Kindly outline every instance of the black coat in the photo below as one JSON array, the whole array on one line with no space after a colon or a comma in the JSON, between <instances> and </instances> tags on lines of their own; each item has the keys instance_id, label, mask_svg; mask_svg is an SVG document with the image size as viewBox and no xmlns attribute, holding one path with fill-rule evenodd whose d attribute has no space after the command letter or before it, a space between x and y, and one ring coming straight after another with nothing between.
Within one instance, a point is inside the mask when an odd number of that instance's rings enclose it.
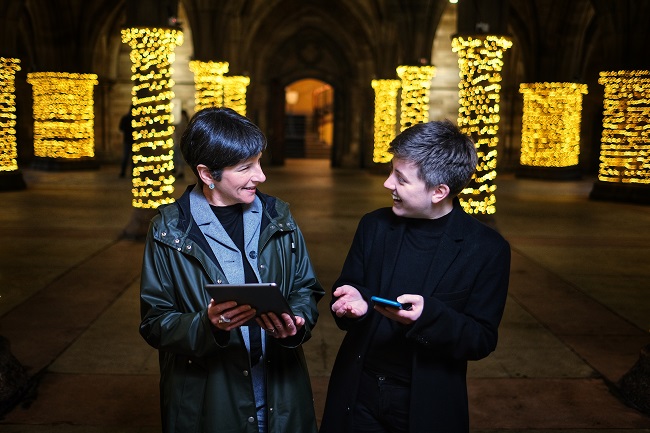
<instances>
[{"instance_id":1,"label":"black coat","mask_svg":"<svg viewBox=\"0 0 650 433\"><path fill-rule=\"evenodd\" d=\"M411 433L432 432L457 433L469 431L468 401L466 382L467 361L483 359L496 348L498 327L504 310L509 279L510 257L510 245L495 231L464 212L456 199L437 251L431 263L432 269L426 290L421 295L425 298L422 316L407 330L406 337L414 342L415 348L412 363L410 429ZM355 404L361 371L370 338L374 333L381 315L371 308L370 299L371 295L386 296L405 227L405 219L395 216L390 208L383 208L365 215L360 222L341 274L333 287L348 284L358 288L370 306L368 314L359 319L335 318L338 326L347 332L337 356L330 380L325 410L320 433L341 433L352 432L352 410Z\"/></svg>"}]
</instances>

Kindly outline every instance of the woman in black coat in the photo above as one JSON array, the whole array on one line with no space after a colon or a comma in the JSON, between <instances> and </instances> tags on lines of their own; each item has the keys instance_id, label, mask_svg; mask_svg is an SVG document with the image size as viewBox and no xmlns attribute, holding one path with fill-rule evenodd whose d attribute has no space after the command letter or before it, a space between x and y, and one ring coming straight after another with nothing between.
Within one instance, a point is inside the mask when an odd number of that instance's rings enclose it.
<instances>
[{"instance_id":1,"label":"woman in black coat","mask_svg":"<svg viewBox=\"0 0 650 433\"><path fill-rule=\"evenodd\" d=\"M392 172L383 185L392 192L393 207L376 210L364 216L361 220L340 276L334 285L331 309L338 326L347 332L340 349L331 375L321 433L369 432L469 432L469 422L466 380L467 361L484 358L496 348L498 327L504 310L509 279L510 251L508 243L495 231L465 213L456 197L470 180L477 162L474 144L451 123L444 121L416 125L406 130L393 141L390 150L394 155ZM381 306L371 301L371 296L379 296L410 305L408 310Z\"/></svg>"}]
</instances>

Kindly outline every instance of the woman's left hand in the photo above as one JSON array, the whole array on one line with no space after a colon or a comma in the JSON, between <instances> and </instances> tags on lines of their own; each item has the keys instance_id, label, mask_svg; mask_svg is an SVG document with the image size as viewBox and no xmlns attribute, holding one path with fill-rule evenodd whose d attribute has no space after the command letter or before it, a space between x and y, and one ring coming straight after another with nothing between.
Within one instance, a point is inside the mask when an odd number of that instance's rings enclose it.
<instances>
[{"instance_id":1,"label":"woman's left hand","mask_svg":"<svg viewBox=\"0 0 650 433\"><path fill-rule=\"evenodd\" d=\"M277 338L286 338L295 335L298 331L305 323L305 319L299 316L295 316L295 323L289 314L284 313L279 317L274 313L266 313L260 315L260 317L256 318L257 323L266 331L267 335Z\"/></svg>"},{"instance_id":2,"label":"woman's left hand","mask_svg":"<svg viewBox=\"0 0 650 433\"><path fill-rule=\"evenodd\" d=\"M408 310L404 310L388 306L383 306L376 304L374 305L374 309L389 319L396 321L404 325L409 325L415 322L421 316L424 305L424 298L420 295L408 294L404 294L396 298L397 301L401 303L410 303L412 307Z\"/></svg>"}]
</instances>

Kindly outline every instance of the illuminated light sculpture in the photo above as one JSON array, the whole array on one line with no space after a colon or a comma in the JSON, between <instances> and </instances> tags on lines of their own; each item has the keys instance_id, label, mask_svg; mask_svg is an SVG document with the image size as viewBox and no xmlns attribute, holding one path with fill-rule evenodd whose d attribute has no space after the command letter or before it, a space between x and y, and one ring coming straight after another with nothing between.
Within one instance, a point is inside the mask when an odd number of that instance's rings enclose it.
<instances>
[{"instance_id":1,"label":"illuminated light sculpture","mask_svg":"<svg viewBox=\"0 0 650 433\"><path fill-rule=\"evenodd\" d=\"M223 105L224 97L224 89L223 76L228 72L229 66L229 62L215 62L209 61L205 62L196 60L192 60L189 64L190 70L194 73L195 93L195 111L199 111L205 108L212 107L219 107Z\"/></svg>"},{"instance_id":2,"label":"illuminated light sculpture","mask_svg":"<svg viewBox=\"0 0 650 433\"><path fill-rule=\"evenodd\" d=\"M600 73L599 84L604 85L603 129L602 134L598 178L589 197L596 199L650 203L650 70L632 70L630 71L608 71Z\"/></svg>"},{"instance_id":3,"label":"illuminated light sculpture","mask_svg":"<svg viewBox=\"0 0 650 433\"><path fill-rule=\"evenodd\" d=\"M520 162L522 166L521 174L535 176L536 170L541 169L538 174L543 177L548 177L549 171L555 170L558 176L562 171L565 176L578 176L580 172L575 169L579 165L580 143L580 131L583 94L587 94L587 84L547 82L545 83L526 83L520 84L520 92L523 96L522 136Z\"/></svg>"},{"instance_id":4,"label":"illuminated light sculpture","mask_svg":"<svg viewBox=\"0 0 650 433\"><path fill-rule=\"evenodd\" d=\"M54 72L36 72L27 74L27 82L32 85L33 95L34 139L34 156L41 159L46 166L54 161L62 163L88 160L94 157L94 114L93 91L98 82L96 74L89 74Z\"/></svg>"},{"instance_id":5,"label":"illuminated light sculpture","mask_svg":"<svg viewBox=\"0 0 650 433\"><path fill-rule=\"evenodd\" d=\"M460 198L461 204L466 212L475 215L493 215L496 211L496 186L494 182L496 178L497 152L498 139L497 135L500 118L500 109L501 71L503 67L503 55L513 44L508 38L491 35L478 35L480 36L455 37L452 41L452 50L458 54L458 62L460 70L458 126L466 133L474 137L478 155L477 171L470 184L462 192Z\"/></svg>"},{"instance_id":6,"label":"illuminated light sculpture","mask_svg":"<svg viewBox=\"0 0 650 433\"><path fill-rule=\"evenodd\" d=\"M16 136L15 78L16 72L20 70L19 59L8 58L0 57L0 171L14 171L18 169L17 159Z\"/></svg>"},{"instance_id":7,"label":"illuminated light sculpture","mask_svg":"<svg viewBox=\"0 0 650 433\"><path fill-rule=\"evenodd\" d=\"M224 76L224 100L223 104L224 106L232 109L241 115L246 117L246 108L247 110L246 99L247 87L250 83L250 78L245 76Z\"/></svg>"},{"instance_id":8,"label":"illuminated light sculpture","mask_svg":"<svg viewBox=\"0 0 650 433\"><path fill-rule=\"evenodd\" d=\"M396 136L397 118L397 100L398 92L401 86L400 80L382 79L384 80L372 80L371 84L375 93L374 116L374 139L373 162L378 163L389 163L392 159L392 155L388 151L389 145Z\"/></svg>"},{"instance_id":9,"label":"illuminated light sculpture","mask_svg":"<svg viewBox=\"0 0 650 433\"><path fill-rule=\"evenodd\" d=\"M15 190L22 189L26 186L18 167L17 158L16 125L15 82L15 78L16 72L21 70L19 64L21 60L14 58L10 58L0 57L0 190Z\"/></svg>"},{"instance_id":10,"label":"illuminated light sculpture","mask_svg":"<svg viewBox=\"0 0 650 433\"><path fill-rule=\"evenodd\" d=\"M246 98L247 88L250 83L250 78L243 76L225 76L229 69L229 62L217 62L192 60L189 65L190 69L194 74L195 90L195 111L199 111L208 107L226 107L231 108L240 114L246 116Z\"/></svg>"},{"instance_id":11,"label":"illuminated light sculpture","mask_svg":"<svg viewBox=\"0 0 650 433\"><path fill-rule=\"evenodd\" d=\"M401 81L400 126L400 132L407 128L416 124L429 122L429 93L432 79L435 75L435 66L398 66L396 70L397 74Z\"/></svg>"},{"instance_id":12,"label":"illuminated light sculpture","mask_svg":"<svg viewBox=\"0 0 650 433\"><path fill-rule=\"evenodd\" d=\"M161 205L173 202L174 183L173 168L173 135L172 100L174 96L171 64L175 61L174 49L183 43L183 35L180 30L168 28L131 28L122 30L122 42L127 44L131 48L130 57L132 64L132 94L134 138L133 149L132 206L137 209L155 209Z\"/></svg>"}]
</instances>

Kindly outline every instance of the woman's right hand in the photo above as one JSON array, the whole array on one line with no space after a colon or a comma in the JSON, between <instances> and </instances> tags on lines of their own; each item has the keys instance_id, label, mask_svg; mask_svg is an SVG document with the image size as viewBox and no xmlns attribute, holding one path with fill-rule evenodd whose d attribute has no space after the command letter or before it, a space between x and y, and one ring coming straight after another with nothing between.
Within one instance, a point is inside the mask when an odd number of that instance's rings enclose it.
<instances>
[{"instance_id":1,"label":"woman's right hand","mask_svg":"<svg viewBox=\"0 0 650 433\"><path fill-rule=\"evenodd\" d=\"M218 329L224 331L229 331L242 325L255 317L256 311L249 305L237 305L235 301L230 301L216 304L212 298L208 309L208 317L212 324Z\"/></svg>"},{"instance_id":2,"label":"woman's right hand","mask_svg":"<svg viewBox=\"0 0 650 433\"><path fill-rule=\"evenodd\" d=\"M368 305L358 290L352 286L348 285L344 285L339 287L333 292L333 296L338 299L333 303L331 308L337 317L357 318L366 314L368 310Z\"/></svg>"}]
</instances>

